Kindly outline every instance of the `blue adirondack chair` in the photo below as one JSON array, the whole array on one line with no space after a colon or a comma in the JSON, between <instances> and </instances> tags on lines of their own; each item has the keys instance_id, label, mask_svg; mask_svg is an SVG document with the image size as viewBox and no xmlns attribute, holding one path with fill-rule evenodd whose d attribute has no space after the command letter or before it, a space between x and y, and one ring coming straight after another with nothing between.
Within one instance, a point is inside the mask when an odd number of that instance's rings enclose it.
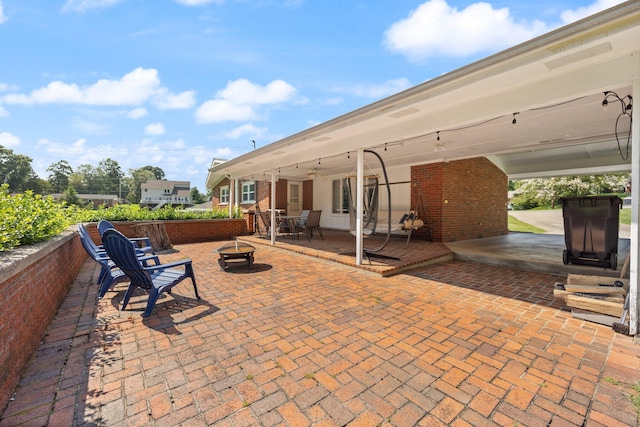
<instances>
[{"instance_id":1,"label":"blue adirondack chair","mask_svg":"<svg viewBox=\"0 0 640 427\"><path fill-rule=\"evenodd\" d=\"M155 254L153 249L149 238L145 237L133 238L129 237L128 239L135 244L137 251L147 254ZM100 236L102 237L105 231L109 229L115 229L112 223L107 220L100 220L97 226Z\"/></svg>"},{"instance_id":2,"label":"blue adirondack chair","mask_svg":"<svg viewBox=\"0 0 640 427\"><path fill-rule=\"evenodd\" d=\"M191 278L197 300L199 298L191 260L184 260L171 263L152 266L146 266L139 260L131 243L123 234L113 228L105 231L102 238L104 247L109 257L115 264L131 281L124 297L122 310L125 309L134 291L139 287L149 291L148 302L143 316L147 317L151 314L160 295L165 292L171 293L172 288L186 278Z\"/></svg>"},{"instance_id":3,"label":"blue adirondack chair","mask_svg":"<svg viewBox=\"0 0 640 427\"><path fill-rule=\"evenodd\" d=\"M78 230L81 242L88 255L102 267L98 278L99 294L99 298L103 298L107 291L116 284L128 280L127 276L122 273L109 258L106 252L103 248L96 245L90 237L86 227L82 224L78 224ZM153 260L156 264L160 264L159 258L155 255L148 256L137 252L138 258L144 263Z\"/></svg>"}]
</instances>

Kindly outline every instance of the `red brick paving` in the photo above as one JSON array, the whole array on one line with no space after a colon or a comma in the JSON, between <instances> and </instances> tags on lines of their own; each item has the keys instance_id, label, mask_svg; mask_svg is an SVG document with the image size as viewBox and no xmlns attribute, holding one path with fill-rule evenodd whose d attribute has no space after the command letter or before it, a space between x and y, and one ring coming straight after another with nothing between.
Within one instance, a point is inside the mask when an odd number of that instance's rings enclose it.
<instances>
[{"instance_id":1,"label":"red brick paving","mask_svg":"<svg viewBox=\"0 0 640 427\"><path fill-rule=\"evenodd\" d=\"M449 425L456 426L595 426L638 425L638 416L628 397L639 395L631 388L640 378L640 347L629 337L616 334L608 327L573 319L553 297L553 284L564 277L457 261L427 266L388 278L351 267L260 245L252 273L241 265L221 273L213 252L220 242L178 246L175 254L161 255L164 261L192 257L202 300L196 301L188 281L175 288L174 295L161 298L151 318L141 319L146 296L133 298L128 311L117 311L126 286L122 284L97 303L96 267L88 260L0 420L0 426L77 425L231 426L415 426Z\"/></svg>"}]
</instances>

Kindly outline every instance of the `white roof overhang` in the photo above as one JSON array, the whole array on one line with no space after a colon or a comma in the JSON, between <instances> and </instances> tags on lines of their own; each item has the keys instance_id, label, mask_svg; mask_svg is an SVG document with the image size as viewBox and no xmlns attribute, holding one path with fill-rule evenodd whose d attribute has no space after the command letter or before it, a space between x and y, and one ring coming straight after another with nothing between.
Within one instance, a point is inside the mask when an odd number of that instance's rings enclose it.
<instances>
[{"instance_id":1,"label":"white roof overhang","mask_svg":"<svg viewBox=\"0 0 640 427\"><path fill-rule=\"evenodd\" d=\"M348 173L355 168L355 150L374 149L380 152L387 166L412 165L487 156L511 178L617 171L629 171L630 155L625 157L629 123L621 118L619 138L622 156L616 139L615 122L622 109L618 103L611 103L607 111L602 110L603 91L614 91L621 97L631 94L634 76L640 69L640 2L627 2L394 95L213 167L209 175L212 180L221 175L249 179L255 175L269 174L273 171L288 179L305 179L310 169L329 175ZM517 124L512 127L514 112Z\"/></svg>"}]
</instances>

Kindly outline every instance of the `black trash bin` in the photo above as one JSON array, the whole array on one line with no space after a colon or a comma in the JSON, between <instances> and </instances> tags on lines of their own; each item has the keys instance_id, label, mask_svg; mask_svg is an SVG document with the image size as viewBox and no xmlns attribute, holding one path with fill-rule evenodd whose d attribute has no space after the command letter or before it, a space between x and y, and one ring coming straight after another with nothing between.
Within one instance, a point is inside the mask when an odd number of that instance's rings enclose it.
<instances>
[{"instance_id":1,"label":"black trash bin","mask_svg":"<svg viewBox=\"0 0 640 427\"><path fill-rule=\"evenodd\" d=\"M563 207L564 232L566 247L563 253L563 264L577 264L607 267L615 270L617 266L619 223L619 213L623 202L618 196L597 196L595 197L568 197L559 199Z\"/></svg>"}]
</instances>

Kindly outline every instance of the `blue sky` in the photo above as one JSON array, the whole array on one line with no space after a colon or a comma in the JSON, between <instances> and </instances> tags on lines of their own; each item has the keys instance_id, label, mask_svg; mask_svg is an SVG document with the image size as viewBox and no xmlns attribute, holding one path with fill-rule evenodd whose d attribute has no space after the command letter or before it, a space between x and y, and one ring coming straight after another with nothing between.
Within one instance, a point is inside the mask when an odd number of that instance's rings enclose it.
<instances>
[{"instance_id":1,"label":"blue sky","mask_svg":"<svg viewBox=\"0 0 640 427\"><path fill-rule=\"evenodd\" d=\"M188 180L202 191L212 158L233 158L253 149L253 140L258 148L581 18L622 2L613 0L463 1L355 0L0 0L0 144L32 158L34 171L45 180L48 165L66 159L74 169L81 164L96 165L105 158L115 159L125 171L147 165L162 167L168 180Z\"/></svg>"}]
</instances>

